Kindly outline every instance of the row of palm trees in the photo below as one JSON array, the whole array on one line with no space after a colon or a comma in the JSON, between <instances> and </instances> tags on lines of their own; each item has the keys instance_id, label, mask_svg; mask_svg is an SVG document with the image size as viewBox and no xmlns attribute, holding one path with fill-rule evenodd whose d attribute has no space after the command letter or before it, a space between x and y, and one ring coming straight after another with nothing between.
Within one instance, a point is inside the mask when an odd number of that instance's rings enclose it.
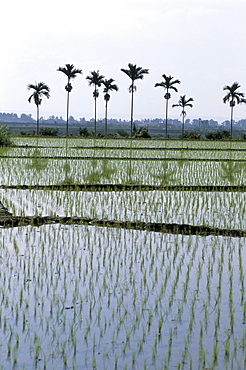
<instances>
[{"instance_id":1,"label":"row of palm trees","mask_svg":"<svg viewBox=\"0 0 246 370\"><path fill-rule=\"evenodd\" d=\"M93 96L95 103L94 133L96 137L97 107L97 99L99 95L99 91L98 88L102 85L104 85L103 94L104 92L105 108L105 135L107 135L107 125L108 103L110 99L110 91L118 91L118 87L114 82L114 78L107 79L97 71L92 71L86 78L89 85L94 87ZM131 94L131 116L130 125L131 137L132 139L133 127L133 116L134 94L136 90L135 80L144 79L144 75L149 73L149 70L129 63L128 65L128 69L120 69L132 80L128 90ZM231 108L231 130L230 134L232 139L233 109L236 104L246 103L246 99L244 97L244 93L237 91L241 87L238 82L234 82L231 86L227 85L222 89L228 92L223 99L224 104L228 102ZM163 81L155 84L155 87L163 87L165 91L164 99L166 100L165 127L165 136L168 137L167 129L168 123L168 104L171 97L170 91L178 92L176 85L180 84L180 80L176 79L170 75L168 76L163 74ZM41 82L37 84L28 84L27 88L34 90L32 95L28 99L29 103L33 99L35 104L37 107L37 136L39 133L39 107L44 96L48 98L50 97L50 88L45 83ZM72 90L72 86L71 82L78 74L82 74L82 70L75 68L73 64L66 64L65 67L60 67L56 70L64 73L67 78L67 82L65 89L67 92L67 109L66 132L66 136L68 136L69 101L69 95ZM191 98L186 98L186 94L180 97L178 104L173 104L172 107L181 107L182 123L182 137L184 133L184 122L186 114L186 107L193 107L192 103L195 99Z\"/></svg>"},{"instance_id":2,"label":"row of palm trees","mask_svg":"<svg viewBox=\"0 0 246 370\"><path fill-rule=\"evenodd\" d=\"M238 82L234 82L231 86L227 85L222 89L225 91L227 91L227 93L223 98L223 102L226 103L228 102L231 109L230 124L230 138L232 139L233 122L233 118L234 108L236 104L242 104L242 103L246 104L246 99L244 98L245 94L241 92L238 91L241 86Z\"/></svg>"},{"instance_id":3,"label":"row of palm trees","mask_svg":"<svg viewBox=\"0 0 246 370\"><path fill-rule=\"evenodd\" d=\"M90 86L94 86L93 96L95 100L95 120L94 131L96 137L96 115L97 111L96 106L96 99L98 98L99 94L98 88L103 84L104 86L104 98L106 103L105 106L105 135L107 135L107 117L108 103L110 99L110 91L118 91L118 86L114 83L114 79L105 79L104 76L100 75L99 71L92 71L90 75L86 77ZM28 84L27 88L34 90L33 94L28 99L29 103L33 99L37 107L37 136L39 133L39 107L41 103L44 96L48 98L50 97L50 88L45 83L41 82L36 84ZM66 64L65 67L60 67L56 70L64 73L67 78L67 83L65 89L67 92L67 107L66 130L66 136L68 136L69 105L69 95L73 88L71 82L78 74L82 74L82 70L75 68L73 64Z\"/></svg>"},{"instance_id":4,"label":"row of palm trees","mask_svg":"<svg viewBox=\"0 0 246 370\"><path fill-rule=\"evenodd\" d=\"M94 88L93 95L95 103L94 102L95 106L94 112L95 110L94 129L94 134L96 137L96 125L97 117L96 112L97 114L96 103L96 99L98 98L99 94L98 87L100 87L102 83L104 85L103 94L104 92L105 108L105 134L107 137L107 121L108 103L110 99L110 92L113 91L118 91L118 86L114 83L114 79L110 78L111 79L105 79L103 75L100 75L99 71L92 71L91 74L86 77L88 81L89 86L93 86L94 84Z\"/></svg>"}]
</instances>

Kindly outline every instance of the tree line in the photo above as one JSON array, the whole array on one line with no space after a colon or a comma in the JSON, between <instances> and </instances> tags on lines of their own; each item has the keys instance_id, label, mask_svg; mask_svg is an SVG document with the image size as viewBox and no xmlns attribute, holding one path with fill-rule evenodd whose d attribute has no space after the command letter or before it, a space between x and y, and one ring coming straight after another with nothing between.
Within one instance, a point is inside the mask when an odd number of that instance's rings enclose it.
<instances>
[{"instance_id":1,"label":"tree line","mask_svg":"<svg viewBox=\"0 0 246 370\"><path fill-rule=\"evenodd\" d=\"M89 85L94 87L93 94L94 102L94 135L97 136L97 99L99 96L99 92L98 88L102 85L105 86L103 90L105 103L105 135L107 135L108 105L110 98L110 93L119 89L113 78L105 79L105 76L101 75L99 71L93 70L86 78ZM136 89L135 81L144 79L144 75L149 74L149 69L145 69L136 65L129 63L127 69L122 68L121 71L129 77L131 81L129 88L131 95L130 135L132 139L133 129L133 119L134 97L134 93ZM232 138L234 108L236 104L246 103L245 94L239 91L240 87L241 87L238 82L234 82L231 86L229 85L224 86L223 91L226 91L226 95L223 98L223 102L229 104L231 110L230 119L230 138ZM168 124L168 115L169 101L171 97L171 91L178 92L177 85L180 84L180 80L176 79L170 75L163 74L162 76L163 80L155 84L154 87L162 87L165 91L164 99L166 100L165 133L166 139L168 136L167 128ZM28 99L29 103L33 100L37 108L37 136L39 133L39 110L43 97L50 98L50 88L45 82L40 82L35 84L28 84L28 90L32 90L32 94ZM73 88L71 82L77 75L82 74L82 70L74 67L74 64L65 64L65 67L60 67L56 70L63 73L67 79L67 84L64 86L67 93L67 103L66 132L66 136L68 136L69 105L70 94ZM181 107L182 125L182 136L184 133L184 123L187 107L193 107L194 98L186 98L186 95L181 96L177 104L173 104L172 107Z\"/></svg>"}]
</instances>

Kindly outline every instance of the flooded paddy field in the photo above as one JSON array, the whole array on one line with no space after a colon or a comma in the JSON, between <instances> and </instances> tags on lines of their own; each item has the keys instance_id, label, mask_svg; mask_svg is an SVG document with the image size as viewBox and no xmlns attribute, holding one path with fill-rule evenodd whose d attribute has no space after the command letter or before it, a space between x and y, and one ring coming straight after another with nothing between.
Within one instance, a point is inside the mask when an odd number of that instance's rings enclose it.
<instances>
[{"instance_id":1,"label":"flooded paddy field","mask_svg":"<svg viewBox=\"0 0 246 370\"><path fill-rule=\"evenodd\" d=\"M74 224L69 223L32 226L0 227L0 303L0 368L41 369L171 369L244 369L246 361L246 309L245 282L246 238L232 236L171 233L103 226ZM0 200L13 216L49 216L84 217L117 221L188 224L240 230L246 230L245 191L239 190L246 185L245 158L246 143L227 143L152 141L123 141L105 140L96 142L83 140L39 139L37 148L35 139L16 139L16 147L0 153L2 166ZM61 184L108 184L108 190L71 190L33 189L33 185L55 185ZM173 190L173 185L212 186L232 186L232 191ZM155 190L110 190L112 184L156 185ZM216 149L217 158L210 158L209 149ZM72 158L72 149L77 151L77 159ZM169 190L157 188L162 185L169 186ZM112 158L107 153L114 146ZM21 185L31 185L27 189Z\"/></svg>"}]
</instances>

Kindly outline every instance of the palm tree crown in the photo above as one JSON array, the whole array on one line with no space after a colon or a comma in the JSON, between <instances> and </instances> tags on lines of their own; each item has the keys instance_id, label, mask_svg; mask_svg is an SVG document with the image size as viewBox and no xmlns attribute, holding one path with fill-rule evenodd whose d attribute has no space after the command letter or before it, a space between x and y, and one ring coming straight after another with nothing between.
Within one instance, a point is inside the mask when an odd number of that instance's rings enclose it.
<instances>
[{"instance_id":1,"label":"palm tree crown","mask_svg":"<svg viewBox=\"0 0 246 370\"><path fill-rule=\"evenodd\" d=\"M162 76L164 80L164 81L155 84L155 87L159 87L158 86L165 88L167 90L167 94L170 89L175 90L173 91L178 92L178 89L173 85L180 84L180 80L177 79L175 80L172 79L175 78L170 75L168 76L164 74ZM165 99L169 99L171 96L167 97L165 97Z\"/></svg>"},{"instance_id":2,"label":"palm tree crown","mask_svg":"<svg viewBox=\"0 0 246 370\"><path fill-rule=\"evenodd\" d=\"M164 81L155 84L155 87L164 87L162 88L166 89L166 93L164 96L164 97L166 100L166 139L167 137L167 130L168 112L168 101L171 97L169 90L173 90L178 93L178 89L173 85L180 84L180 80L176 79L176 80L173 79L175 78L170 75L168 76L164 74L162 76L164 80Z\"/></svg>"},{"instance_id":3,"label":"palm tree crown","mask_svg":"<svg viewBox=\"0 0 246 370\"><path fill-rule=\"evenodd\" d=\"M237 91L241 86L238 82L234 82L231 86L228 85L224 86L223 90L225 91L228 90L228 92L223 99L223 103L230 102L230 106L235 106L235 104L245 103L245 99L244 98L245 94L241 92Z\"/></svg>"},{"instance_id":4,"label":"palm tree crown","mask_svg":"<svg viewBox=\"0 0 246 370\"><path fill-rule=\"evenodd\" d=\"M184 119L186 115L185 107L192 107L194 106L190 103L194 101L194 100L195 99L191 98L186 99L186 95L182 95L184 96L180 96L180 98L178 104L173 104L172 107L181 107L182 109L181 114L183 119L182 120L182 138L184 134Z\"/></svg>"},{"instance_id":5,"label":"palm tree crown","mask_svg":"<svg viewBox=\"0 0 246 370\"><path fill-rule=\"evenodd\" d=\"M133 94L136 89L136 87L134 84L135 80L141 79L141 81L144 77L144 74L148 74L149 73L149 69L144 69L141 67L137 67L137 66L130 63L129 62L128 67L130 69L121 69L121 71L125 73L131 80L132 81L130 87L129 86L129 91L132 95L131 102L131 136L132 138L133 120Z\"/></svg>"},{"instance_id":6,"label":"palm tree crown","mask_svg":"<svg viewBox=\"0 0 246 370\"><path fill-rule=\"evenodd\" d=\"M37 107L37 136L39 132L39 105L41 105L43 95L49 99L50 97L50 88L44 82L40 82L36 84L28 84L27 88L29 89L27 90L34 90L32 94L28 99L29 104L33 98L35 104Z\"/></svg>"},{"instance_id":7,"label":"palm tree crown","mask_svg":"<svg viewBox=\"0 0 246 370\"><path fill-rule=\"evenodd\" d=\"M34 91L32 95L28 98L28 102L30 103L32 99L33 99L37 107L38 106L40 105L42 101L42 97L44 96L48 98L50 98L50 89L44 82L40 82L36 84L28 84L27 88L29 89L27 90L33 89Z\"/></svg>"},{"instance_id":8,"label":"palm tree crown","mask_svg":"<svg viewBox=\"0 0 246 370\"><path fill-rule=\"evenodd\" d=\"M144 69L141 67L137 67L137 66L130 63L128 65L129 69L121 69L122 72L126 73L128 77L132 80L132 85L133 85L135 80L141 79L141 81L144 77L144 74L148 74L149 72L149 70L148 69ZM130 88L131 90L131 87Z\"/></svg>"},{"instance_id":9,"label":"palm tree crown","mask_svg":"<svg viewBox=\"0 0 246 370\"><path fill-rule=\"evenodd\" d=\"M231 108L231 131L230 135L232 140L232 134L233 114L233 109L236 104L246 103L246 99L244 98L245 94L241 92L238 91L238 90L241 86L238 82L234 82L231 86L228 85L224 86L223 90L228 92L223 98L223 102L225 103L229 102L229 104Z\"/></svg>"},{"instance_id":10,"label":"palm tree crown","mask_svg":"<svg viewBox=\"0 0 246 370\"><path fill-rule=\"evenodd\" d=\"M109 92L113 91L117 91L119 90L117 85L113 83L114 81L114 79L110 78L112 79L106 79L102 81L102 82L104 86L103 92L104 94L104 99L106 103L105 104L105 135L107 135L107 106L110 99L110 95Z\"/></svg>"},{"instance_id":11,"label":"palm tree crown","mask_svg":"<svg viewBox=\"0 0 246 370\"><path fill-rule=\"evenodd\" d=\"M66 136L68 136L68 125L69 107L69 94L72 90L72 86L70 81L76 77L78 73L79 74L82 74L82 70L80 69L75 68L73 64L65 64L65 67L60 67L56 70L63 73L67 76L68 80L66 87L65 85L65 89L67 92L67 117L66 132Z\"/></svg>"},{"instance_id":12,"label":"palm tree crown","mask_svg":"<svg viewBox=\"0 0 246 370\"><path fill-rule=\"evenodd\" d=\"M62 72L67 76L68 80L68 82L65 88L67 92L71 92L72 88L72 86L70 82L73 79L78 75L76 74L82 74L82 70L80 69L75 68L73 64L65 64L65 67L60 67L56 70Z\"/></svg>"},{"instance_id":13,"label":"palm tree crown","mask_svg":"<svg viewBox=\"0 0 246 370\"><path fill-rule=\"evenodd\" d=\"M98 98L99 94L97 87L100 87L103 82L104 78L104 76L102 75L100 75L99 71L92 71L86 78L88 81L89 86L93 86L94 84L94 90L93 95L95 102L95 112L94 129L94 134L96 137L96 99Z\"/></svg>"},{"instance_id":14,"label":"palm tree crown","mask_svg":"<svg viewBox=\"0 0 246 370\"><path fill-rule=\"evenodd\" d=\"M109 92L112 91L117 91L119 90L117 85L112 83L116 80L112 79L104 79L102 82L104 86L103 93L105 94L104 97L104 98L106 101L110 99L110 97Z\"/></svg>"},{"instance_id":15,"label":"palm tree crown","mask_svg":"<svg viewBox=\"0 0 246 370\"><path fill-rule=\"evenodd\" d=\"M90 86L94 85L95 89L98 85L99 88L103 82L104 76L99 74L101 73L98 71L92 71L89 73L91 74L86 77L86 78L88 81L89 86Z\"/></svg>"}]
</instances>

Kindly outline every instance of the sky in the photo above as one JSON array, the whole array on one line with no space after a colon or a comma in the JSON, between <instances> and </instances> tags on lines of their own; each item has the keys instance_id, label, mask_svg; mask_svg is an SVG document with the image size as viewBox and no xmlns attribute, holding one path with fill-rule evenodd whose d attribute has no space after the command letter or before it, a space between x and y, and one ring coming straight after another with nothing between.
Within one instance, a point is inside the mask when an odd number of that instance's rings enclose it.
<instances>
[{"instance_id":1,"label":"sky","mask_svg":"<svg viewBox=\"0 0 246 370\"><path fill-rule=\"evenodd\" d=\"M130 83L129 77L120 68L128 69L128 62L149 70L149 74L136 82L137 89L134 104L134 118L162 118L165 114L164 88L153 86L158 82L163 81L162 74L170 75L181 81L177 93L172 93L170 105L178 103L179 97L185 95L194 99L194 108L187 108L187 118L218 119L229 119L230 107L221 101L225 93L222 88L237 81L241 86L240 91L246 93L246 25L245 21L246 7L246 0L85 0L72 0L68 2L59 0L43 0L39 2L28 0L7 0L1 6L0 36L1 40L0 79L0 112L32 114L36 118L36 108L33 102L27 103L31 92L26 89L29 83L45 82L50 88L51 99L43 99L39 113L46 118L52 115L66 117L66 77L56 69L70 63L84 72L72 81L73 89L70 95L70 116L92 118L94 114L93 88L88 86L86 78L94 69L107 78L113 78L119 88L119 92L112 92L107 114L111 118L130 119L130 95L128 90ZM99 88L98 117L104 118L104 104L102 88ZM235 109L235 119L246 118L246 105L237 105ZM180 118L180 108L169 108L169 118Z\"/></svg>"}]
</instances>

